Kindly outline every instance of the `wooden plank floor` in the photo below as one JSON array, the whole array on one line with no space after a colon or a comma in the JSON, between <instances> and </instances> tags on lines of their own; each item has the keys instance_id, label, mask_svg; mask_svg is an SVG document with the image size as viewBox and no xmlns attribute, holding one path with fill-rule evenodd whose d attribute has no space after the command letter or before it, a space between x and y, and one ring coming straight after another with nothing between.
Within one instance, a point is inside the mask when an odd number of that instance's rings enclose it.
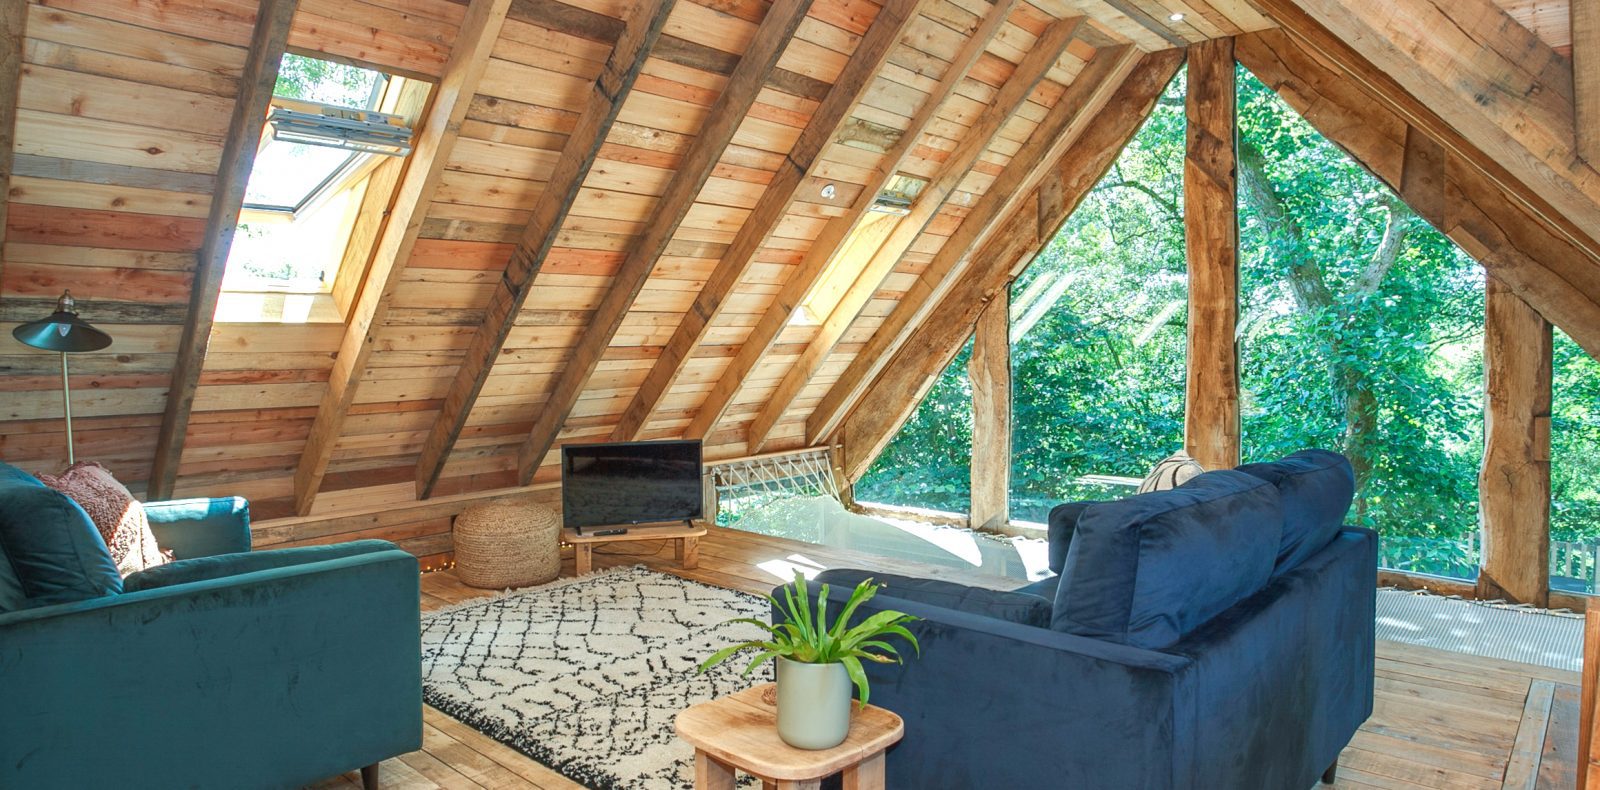
<instances>
[{"instance_id":1,"label":"wooden plank floor","mask_svg":"<svg viewBox=\"0 0 1600 790\"><path fill-rule=\"evenodd\" d=\"M1469 656L1391 642L1378 643L1375 713L1341 756L1338 787L1365 790L1369 788L1564 789L1574 787L1578 675L1527 664ZM791 567L863 567L885 572L926 575L1003 589L1017 586L1015 580L879 558L850 551L714 527L701 544L700 568L689 572L678 569L665 542L624 544L595 553L596 567L641 564L712 584L759 593L789 576ZM383 762L383 787L409 790L503 788L562 790L581 787L540 764L433 709L426 708L423 750ZM487 594L461 584L450 571L424 575L421 606L427 611ZM360 787L355 773L318 783L317 788ZM570 551L564 561L564 575L572 574Z\"/></svg>"}]
</instances>

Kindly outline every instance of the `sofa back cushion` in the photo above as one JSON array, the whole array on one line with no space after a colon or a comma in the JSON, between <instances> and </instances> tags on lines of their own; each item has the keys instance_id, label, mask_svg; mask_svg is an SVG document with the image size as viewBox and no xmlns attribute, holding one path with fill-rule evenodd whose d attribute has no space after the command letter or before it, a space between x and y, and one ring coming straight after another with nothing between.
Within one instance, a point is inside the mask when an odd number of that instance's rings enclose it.
<instances>
[{"instance_id":1,"label":"sofa back cushion","mask_svg":"<svg viewBox=\"0 0 1600 790\"><path fill-rule=\"evenodd\" d=\"M0 549L24 599L15 609L88 599L121 592L121 578L99 533L83 509L66 496L8 466L0 472Z\"/></svg>"},{"instance_id":2,"label":"sofa back cushion","mask_svg":"<svg viewBox=\"0 0 1600 790\"><path fill-rule=\"evenodd\" d=\"M1279 491L1284 517L1282 541L1278 550L1273 576L1280 575L1294 568L1332 542L1340 530L1352 502L1355 486L1352 467L1345 457L1335 452L1315 449L1297 452L1275 462L1250 464L1238 467L1239 471L1272 483Z\"/></svg>"},{"instance_id":3,"label":"sofa back cushion","mask_svg":"<svg viewBox=\"0 0 1600 790\"><path fill-rule=\"evenodd\" d=\"M1241 472L1227 470L1202 474L1179 488L1091 505L1079 517L1056 594L1052 622L1054 630L1149 649L1163 649L1220 613L1262 588L1270 577L1283 531L1278 491L1272 484Z\"/></svg>"}]
</instances>

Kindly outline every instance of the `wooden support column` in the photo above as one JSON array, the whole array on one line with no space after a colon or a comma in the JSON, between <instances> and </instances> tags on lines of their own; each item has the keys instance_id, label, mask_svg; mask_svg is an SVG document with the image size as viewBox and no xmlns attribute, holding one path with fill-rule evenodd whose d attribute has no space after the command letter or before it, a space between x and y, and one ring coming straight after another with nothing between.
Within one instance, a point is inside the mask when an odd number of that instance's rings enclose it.
<instances>
[{"instance_id":1,"label":"wooden support column","mask_svg":"<svg viewBox=\"0 0 1600 790\"><path fill-rule=\"evenodd\" d=\"M555 166L489 300L484 317L468 347L417 460L416 485L418 499L428 499L519 314L573 204L639 75L659 40L676 0L657 0L650 9L637 9L618 37L601 72L586 95L584 107L568 136Z\"/></svg>"},{"instance_id":2,"label":"wooden support column","mask_svg":"<svg viewBox=\"0 0 1600 790\"><path fill-rule=\"evenodd\" d=\"M1549 598L1550 418L1552 402L1552 326L1506 286L1491 276L1486 281L1484 455L1479 479L1482 559L1477 586L1478 597L1545 606Z\"/></svg>"},{"instance_id":3,"label":"wooden support column","mask_svg":"<svg viewBox=\"0 0 1600 790\"><path fill-rule=\"evenodd\" d=\"M296 514L308 515L341 433L344 421L357 394L393 296L398 287L471 102L505 20L511 0L472 0L424 121L415 134L414 146L397 190L392 211L379 236L367 278L347 317L344 335L295 476L294 491Z\"/></svg>"},{"instance_id":4,"label":"wooden support column","mask_svg":"<svg viewBox=\"0 0 1600 790\"><path fill-rule=\"evenodd\" d=\"M0 3L0 250L3 250L6 232L7 213L15 143L15 125L17 113L28 10L29 3L18 1ZM4 260L0 257L0 270L4 265Z\"/></svg>"},{"instance_id":5,"label":"wooden support column","mask_svg":"<svg viewBox=\"0 0 1600 790\"><path fill-rule=\"evenodd\" d=\"M1186 105L1187 145L1184 172L1184 207L1189 296L1185 445L1189 454L1207 469L1231 468L1239 464L1240 441L1239 382L1236 336L1238 309L1238 238L1235 153L1236 115L1235 65L1233 39L1223 37L1190 46Z\"/></svg>"},{"instance_id":6,"label":"wooden support column","mask_svg":"<svg viewBox=\"0 0 1600 790\"><path fill-rule=\"evenodd\" d=\"M695 202L700 191L771 74L811 4L810 0L777 0L769 8L759 28L663 192L652 219L632 244L594 315L554 385L517 457L518 480L527 486L557 440L558 435L656 263Z\"/></svg>"},{"instance_id":7,"label":"wooden support column","mask_svg":"<svg viewBox=\"0 0 1600 790\"><path fill-rule=\"evenodd\" d=\"M1571 54L1574 88L1574 122L1577 154L1592 167L1600 169L1600 0L1570 0Z\"/></svg>"},{"instance_id":8,"label":"wooden support column","mask_svg":"<svg viewBox=\"0 0 1600 790\"><path fill-rule=\"evenodd\" d=\"M147 490L149 500L170 499L177 477L192 408L207 351L227 261L256 155L298 0L261 0L249 52L244 66L208 214L206 235L197 257L186 320L182 330ZM1 135L7 157L11 156L12 140ZM6 5L27 6L19 2Z\"/></svg>"},{"instance_id":9,"label":"wooden support column","mask_svg":"<svg viewBox=\"0 0 1600 790\"><path fill-rule=\"evenodd\" d=\"M973 425L972 440L970 524L973 528L996 530L1009 522L1009 493L1011 462L1011 415L1010 314L1009 289L1004 289L985 308L977 323L968 370L972 387Z\"/></svg>"}]
</instances>

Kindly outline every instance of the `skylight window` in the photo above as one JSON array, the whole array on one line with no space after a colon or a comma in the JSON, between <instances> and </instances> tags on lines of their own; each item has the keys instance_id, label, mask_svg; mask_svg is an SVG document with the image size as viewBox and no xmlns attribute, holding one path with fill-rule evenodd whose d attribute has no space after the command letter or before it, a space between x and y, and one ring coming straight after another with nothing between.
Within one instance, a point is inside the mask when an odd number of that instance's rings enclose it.
<instances>
[{"instance_id":1,"label":"skylight window","mask_svg":"<svg viewBox=\"0 0 1600 790\"><path fill-rule=\"evenodd\" d=\"M277 139L268 129L247 186L245 208L293 213L301 210L355 164L362 154L338 148ZM274 109L285 103L281 100L298 100L355 109L376 110L382 98L389 78L379 72L292 54L284 56L274 91Z\"/></svg>"}]
</instances>

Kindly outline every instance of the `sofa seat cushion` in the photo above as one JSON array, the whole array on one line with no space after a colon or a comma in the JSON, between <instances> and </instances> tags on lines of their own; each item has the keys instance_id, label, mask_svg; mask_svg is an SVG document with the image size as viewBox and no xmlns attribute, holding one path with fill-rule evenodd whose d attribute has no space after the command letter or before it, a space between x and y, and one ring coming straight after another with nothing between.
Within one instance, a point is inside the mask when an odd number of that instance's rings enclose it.
<instances>
[{"instance_id":1,"label":"sofa seat cushion","mask_svg":"<svg viewBox=\"0 0 1600 790\"><path fill-rule=\"evenodd\" d=\"M1296 567L1332 542L1340 531L1353 499L1355 484L1352 467L1345 457L1335 452L1314 449L1294 453L1278 461L1240 466L1237 470L1272 483L1279 491L1284 518L1282 539L1277 554L1273 575L1280 575Z\"/></svg>"},{"instance_id":2,"label":"sofa seat cushion","mask_svg":"<svg viewBox=\"0 0 1600 790\"><path fill-rule=\"evenodd\" d=\"M1278 490L1270 483L1236 470L1208 472L1173 490L1140 495L1087 508L1078 521L1056 594L1052 623L1054 630L1149 649L1163 649L1265 585L1270 576L1283 532Z\"/></svg>"},{"instance_id":3,"label":"sofa seat cushion","mask_svg":"<svg viewBox=\"0 0 1600 790\"><path fill-rule=\"evenodd\" d=\"M104 541L86 513L74 501L29 476L16 474L13 466L0 473L0 548L24 600L8 602L16 609L70 602L121 593L121 579Z\"/></svg>"},{"instance_id":4,"label":"sofa seat cushion","mask_svg":"<svg viewBox=\"0 0 1600 790\"><path fill-rule=\"evenodd\" d=\"M812 581L813 595L819 584L826 584L835 589L852 589L868 577L883 585L877 595L932 605L953 610L1036 627L1050 627L1051 603L1047 598L1021 592L1009 592L973 587L949 582L877 573L856 569L831 569L821 573Z\"/></svg>"},{"instance_id":5,"label":"sofa seat cushion","mask_svg":"<svg viewBox=\"0 0 1600 790\"><path fill-rule=\"evenodd\" d=\"M215 555L176 561L130 575L124 581L124 592L132 592L233 576L248 573L343 558L398 548L388 541L368 539L328 545L299 547L275 550Z\"/></svg>"},{"instance_id":6,"label":"sofa seat cushion","mask_svg":"<svg viewBox=\"0 0 1600 790\"><path fill-rule=\"evenodd\" d=\"M1039 596L1053 602L1059 587L1061 576L1053 575L1039 580L1016 589L1015 592Z\"/></svg>"}]
</instances>

